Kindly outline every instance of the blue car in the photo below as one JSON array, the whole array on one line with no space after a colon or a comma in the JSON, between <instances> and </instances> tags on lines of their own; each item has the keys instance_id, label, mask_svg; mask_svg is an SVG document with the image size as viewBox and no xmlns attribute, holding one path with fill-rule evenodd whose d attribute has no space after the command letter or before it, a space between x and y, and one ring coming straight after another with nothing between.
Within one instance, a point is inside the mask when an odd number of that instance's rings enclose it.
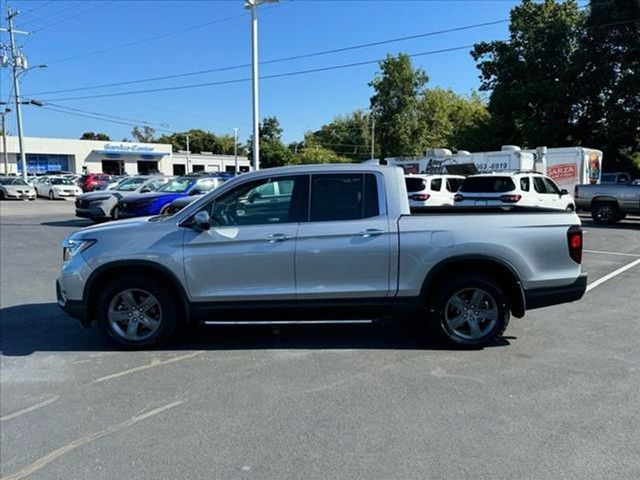
<instances>
[{"instance_id":1,"label":"blue car","mask_svg":"<svg viewBox=\"0 0 640 480\"><path fill-rule=\"evenodd\" d=\"M116 218L130 218L163 214L168 205L175 199L192 195L199 195L215 189L226 180L226 176L219 174L195 175L186 175L175 179L162 186L156 192L128 196L120 201L117 206Z\"/></svg>"}]
</instances>

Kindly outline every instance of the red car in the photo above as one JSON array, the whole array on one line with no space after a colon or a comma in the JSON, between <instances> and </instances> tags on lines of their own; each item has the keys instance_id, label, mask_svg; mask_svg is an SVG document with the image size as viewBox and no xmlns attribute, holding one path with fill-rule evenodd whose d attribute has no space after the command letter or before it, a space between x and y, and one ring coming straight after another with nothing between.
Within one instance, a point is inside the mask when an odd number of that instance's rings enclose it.
<instances>
[{"instance_id":1,"label":"red car","mask_svg":"<svg viewBox=\"0 0 640 480\"><path fill-rule=\"evenodd\" d=\"M93 191L96 187L100 186L105 185L111 182L111 178L109 175L100 173L90 173L82 176L78 181L78 185L84 192L88 192Z\"/></svg>"}]
</instances>

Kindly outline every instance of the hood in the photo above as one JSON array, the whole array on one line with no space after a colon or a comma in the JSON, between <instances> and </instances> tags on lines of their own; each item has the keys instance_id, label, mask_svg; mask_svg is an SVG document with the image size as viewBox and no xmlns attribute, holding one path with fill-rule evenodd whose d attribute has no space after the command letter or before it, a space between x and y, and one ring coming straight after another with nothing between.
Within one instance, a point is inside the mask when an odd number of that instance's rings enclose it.
<instances>
[{"instance_id":1,"label":"hood","mask_svg":"<svg viewBox=\"0 0 640 480\"><path fill-rule=\"evenodd\" d=\"M100 191L94 191L82 194L78 198L82 200L94 200L98 198L113 196L119 196L115 194L117 192L113 192L98 190Z\"/></svg>"},{"instance_id":2,"label":"hood","mask_svg":"<svg viewBox=\"0 0 640 480\"><path fill-rule=\"evenodd\" d=\"M135 203L143 201L152 201L159 198L163 198L176 197L184 195L183 193L156 192L151 192L152 193L126 195L126 199L127 203ZM102 191L102 195L106 193L105 191Z\"/></svg>"},{"instance_id":3,"label":"hood","mask_svg":"<svg viewBox=\"0 0 640 480\"><path fill-rule=\"evenodd\" d=\"M8 191L14 192L27 190L30 191L34 190L34 187L33 187L29 185L3 185L4 188Z\"/></svg>"},{"instance_id":4,"label":"hood","mask_svg":"<svg viewBox=\"0 0 640 480\"><path fill-rule=\"evenodd\" d=\"M143 228L142 226L148 223L149 217L139 217L135 218L114 221L106 223L93 225L81 229L71 234L75 238L90 238L94 235L98 235L104 232L111 231L115 231L119 230L124 231L134 228Z\"/></svg>"}]
</instances>

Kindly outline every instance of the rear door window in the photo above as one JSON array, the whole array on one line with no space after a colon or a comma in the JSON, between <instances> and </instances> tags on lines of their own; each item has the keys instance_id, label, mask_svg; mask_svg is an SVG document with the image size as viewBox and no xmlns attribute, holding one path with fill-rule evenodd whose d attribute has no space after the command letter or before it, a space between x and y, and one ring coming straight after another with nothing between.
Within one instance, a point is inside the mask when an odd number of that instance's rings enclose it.
<instances>
[{"instance_id":1,"label":"rear door window","mask_svg":"<svg viewBox=\"0 0 640 480\"><path fill-rule=\"evenodd\" d=\"M377 183L375 176L371 174L351 173L347 174L324 174L312 176L310 207L310 221L316 222L354 220L373 217L380 214Z\"/></svg>"},{"instance_id":2,"label":"rear door window","mask_svg":"<svg viewBox=\"0 0 640 480\"><path fill-rule=\"evenodd\" d=\"M430 187L431 191L440 191L442 186L442 179L440 178L436 178L438 179L433 179L432 178Z\"/></svg>"}]
</instances>

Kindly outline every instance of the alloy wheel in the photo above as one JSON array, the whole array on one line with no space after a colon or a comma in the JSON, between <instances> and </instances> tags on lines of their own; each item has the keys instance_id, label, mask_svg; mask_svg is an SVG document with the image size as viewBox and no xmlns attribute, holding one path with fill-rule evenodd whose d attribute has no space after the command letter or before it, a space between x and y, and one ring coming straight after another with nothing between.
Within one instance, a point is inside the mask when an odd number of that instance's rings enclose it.
<instances>
[{"instance_id":1,"label":"alloy wheel","mask_svg":"<svg viewBox=\"0 0 640 480\"><path fill-rule=\"evenodd\" d=\"M445 306L444 317L444 326L450 335L457 337L463 340L472 341L480 339L489 333L493 329L497 322L499 313L497 303L492 295L486 291L479 288L472 287L461 290L452 295Z\"/></svg>"},{"instance_id":2,"label":"alloy wheel","mask_svg":"<svg viewBox=\"0 0 640 480\"><path fill-rule=\"evenodd\" d=\"M162 319L162 310L159 302L153 295L146 291L141 289L126 289L114 296L109 305L108 312L108 318L109 324L114 333L124 339L131 341L142 341L147 339L154 335L160 326Z\"/></svg>"}]
</instances>

